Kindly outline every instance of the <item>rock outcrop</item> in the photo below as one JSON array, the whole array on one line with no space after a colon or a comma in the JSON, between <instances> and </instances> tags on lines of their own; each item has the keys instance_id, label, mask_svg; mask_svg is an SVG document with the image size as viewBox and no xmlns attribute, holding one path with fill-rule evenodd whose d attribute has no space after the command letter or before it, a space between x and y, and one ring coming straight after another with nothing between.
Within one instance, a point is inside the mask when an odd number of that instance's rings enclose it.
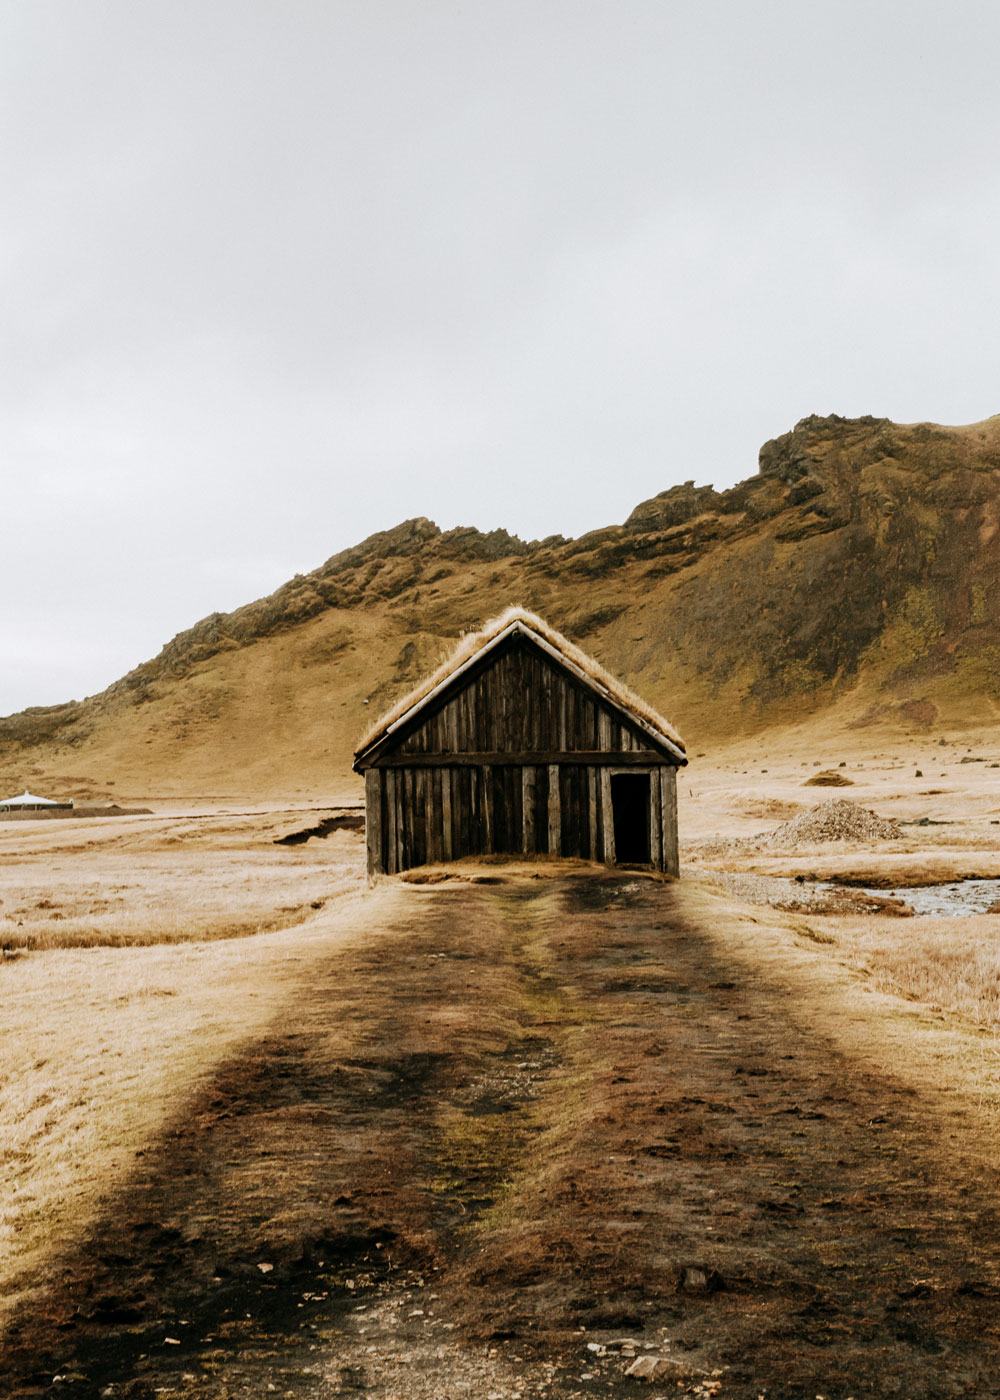
<instances>
[{"instance_id":1,"label":"rock outcrop","mask_svg":"<svg viewBox=\"0 0 1000 1400\"><path fill-rule=\"evenodd\" d=\"M855 697L851 723L926 727L955 707L993 717L1000 699L1000 417L963 428L894 424L885 418L810 417L761 448L757 473L725 492L688 481L639 504L624 521L578 538L525 542L503 531L442 530L421 517L372 536L236 612L206 617L101 694L82 702L30 710L0 721L0 774L23 772L26 753L46 772L88 756L105 768L133 762L148 774L189 762L191 744L216 745L222 773L243 726L256 737L268 725L269 772L291 762L302 771L320 735L333 762L347 770L351 744L375 707L390 703L462 633L513 602L537 609L679 724L703 732L740 731Z\"/></svg>"}]
</instances>

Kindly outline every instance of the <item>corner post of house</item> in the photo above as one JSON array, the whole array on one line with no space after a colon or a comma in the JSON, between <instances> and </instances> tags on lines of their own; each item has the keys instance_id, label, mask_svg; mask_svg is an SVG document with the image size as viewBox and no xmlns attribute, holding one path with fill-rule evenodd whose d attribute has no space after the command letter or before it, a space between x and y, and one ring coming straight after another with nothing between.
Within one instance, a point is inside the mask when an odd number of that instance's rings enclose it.
<instances>
[{"instance_id":1,"label":"corner post of house","mask_svg":"<svg viewBox=\"0 0 1000 1400\"><path fill-rule=\"evenodd\" d=\"M669 874L678 878L680 873L677 814L676 768L672 765L661 768L661 810L663 869Z\"/></svg>"}]
</instances>

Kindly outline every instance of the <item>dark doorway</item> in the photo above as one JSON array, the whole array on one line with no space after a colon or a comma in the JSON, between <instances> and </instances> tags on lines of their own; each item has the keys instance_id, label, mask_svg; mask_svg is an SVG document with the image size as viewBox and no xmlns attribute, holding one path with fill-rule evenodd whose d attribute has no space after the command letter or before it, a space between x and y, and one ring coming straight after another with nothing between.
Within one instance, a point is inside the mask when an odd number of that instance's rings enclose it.
<instances>
[{"instance_id":1,"label":"dark doorway","mask_svg":"<svg viewBox=\"0 0 1000 1400\"><path fill-rule=\"evenodd\" d=\"M611 790L616 864L648 864L651 858L650 847L650 789L649 774L645 773L611 775Z\"/></svg>"}]
</instances>

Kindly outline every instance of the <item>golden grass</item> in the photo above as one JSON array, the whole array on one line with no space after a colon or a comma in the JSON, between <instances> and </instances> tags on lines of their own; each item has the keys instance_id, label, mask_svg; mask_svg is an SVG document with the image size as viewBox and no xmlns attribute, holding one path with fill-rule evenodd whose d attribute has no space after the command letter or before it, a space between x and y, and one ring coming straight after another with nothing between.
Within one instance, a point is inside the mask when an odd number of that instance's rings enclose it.
<instances>
[{"instance_id":1,"label":"golden grass","mask_svg":"<svg viewBox=\"0 0 1000 1400\"><path fill-rule=\"evenodd\" d=\"M875 987L935 1009L945 1009L1000 1034L1000 917L985 915L950 918L889 919L881 918L841 918L811 921L828 929L854 966L865 969Z\"/></svg>"},{"instance_id":2,"label":"golden grass","mask_svg":"<svg viewBox=\"0 0 1000 1400\"><path fill-rule=\"evenodd\" d=\"M244 936L289 927L311 916L324 901L358 886L362 877L357 865L358 837L344 832L293 847L274 846L274 837L292 827L313 825L314 817L307 812L290 821L288 814L204 819L179 817L93 823L61 823L5 828L0 835L0 948L36 950L77 947L143 945Z\"/></svg>"},{"instance_id":3,"label":"golden grass","mask_svg":"<svg viewBox=\"0 0 1000 1400\"><path fill-rule=\"evenodd\" d=\"M358 895L364 887L361 843L355 839L355 851L331 872L336 897L297 928L226 941L169 943L158 946L96 946L29 953L0 965L3 1016L0 1025L0 1178L6 1184L0 1206L0 1323L46 1275L51 1261L77 1239L127 1179L137 1156L162 1134L226 1057L259 1037L299 983L309 962L336 942L363 935L370 907ZM138 875L133 877L138 896L119 918L124 929L151 930ZM295 853L296 866L270 885L271 894L321 875ZM265 918L266 893L258 887L249 903ZM173 851L156 870L153 880L167 882ZM235 870L225 874L230 898L237 887ZM257 879L252 858L243 869L252 886ZM212 873L202 870L201 887L207 894ZM201 927L217 928L209 910ZM194 883L185 897L194 908Z\"/></svg>"}]
</instances>

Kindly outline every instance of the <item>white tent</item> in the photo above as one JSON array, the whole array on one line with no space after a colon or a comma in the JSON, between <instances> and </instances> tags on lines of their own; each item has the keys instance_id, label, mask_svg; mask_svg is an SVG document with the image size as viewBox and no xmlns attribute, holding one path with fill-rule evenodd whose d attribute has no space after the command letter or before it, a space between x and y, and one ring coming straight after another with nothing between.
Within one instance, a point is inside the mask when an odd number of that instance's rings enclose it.
<instances>
[{"instance_id":1,"label":"white tent","mask_svg":"<svg viewBox=\"0 0 1000 1400\"><path fill-rule=\"evenodd\" d=\"M0 802L0 810L42 808L63 806L68 804L61 804L53 800L33 795L26 788L23 794Z\"/></svg>"}]
</instances>

